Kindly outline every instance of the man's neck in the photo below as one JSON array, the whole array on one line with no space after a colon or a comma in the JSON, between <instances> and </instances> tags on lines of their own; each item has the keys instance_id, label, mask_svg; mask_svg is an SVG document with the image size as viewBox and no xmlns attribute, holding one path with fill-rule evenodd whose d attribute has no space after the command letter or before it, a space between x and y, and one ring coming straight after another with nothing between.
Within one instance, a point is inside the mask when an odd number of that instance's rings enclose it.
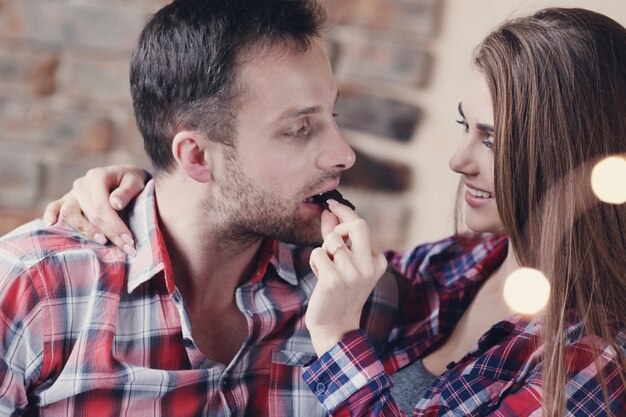
<instances>
[{"instance_id":1,"label":"man's neck","mask_svg":"<svg viewBox=\"0 0 626 417\"><path fill-rule=\"evenodd\" d=\"M181 187L190 187L190 184L169 184L157 188L155 196L160 227L172 265L174 280L185 301L186 306L191 314L207 308L217 309L231 306L234 302L234 294L236 287L252 276L257 265L262 239L232 239L213 223L211 218L199 218L198 214L204 210L201 204L203 195ZM198 198L180 199L181 195L193 196Z\"/></svg>"}]
</instances>

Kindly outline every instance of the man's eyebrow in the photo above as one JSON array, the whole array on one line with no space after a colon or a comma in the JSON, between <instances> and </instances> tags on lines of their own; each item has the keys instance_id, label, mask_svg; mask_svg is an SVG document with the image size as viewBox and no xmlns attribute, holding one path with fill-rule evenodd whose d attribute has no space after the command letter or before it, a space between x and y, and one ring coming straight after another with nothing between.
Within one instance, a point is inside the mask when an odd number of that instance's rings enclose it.
<instances>
[{"instance_id":1,"label":"man's eyebrow","mask_svg":"<svg viewBox=\"0 0 626 417\"><path fill-rule=\"evenodd\" d=\"M285 112L279 116L278 120L281 120L289 118L296 118L307 115L312 114L318 113L322 110L321 106L313 106L295 110L291 109Z\"/></svg>"},{"instance_id":2,"label":"man's eyebrow","mask_svg":"<svg viewBox=\"0 0 626 417\"><path fill-rule=\"evenodd\" d=\"M294 110L294 109L288 110L280 115L276 120L278 121L291 118L296 118L308 115L322 112L323 109L322 106L316 105L318 106L312 106ZM335 104L336 104L340 94L338 92L335 99Z\"/></svg>"}]
</instances>

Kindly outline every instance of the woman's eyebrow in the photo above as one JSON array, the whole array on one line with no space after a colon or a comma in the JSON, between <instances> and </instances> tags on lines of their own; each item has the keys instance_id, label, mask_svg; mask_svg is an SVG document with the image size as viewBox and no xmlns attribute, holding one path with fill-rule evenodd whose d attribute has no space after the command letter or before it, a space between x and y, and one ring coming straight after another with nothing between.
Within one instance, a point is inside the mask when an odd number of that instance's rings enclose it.
<instances>
[{"instance_id":1,"label":"woman's eyebrow","mask_svg":"<svg viewBox=\"0 0 626 417\"><path fill-rule=\"evenodd\" d=\"M480 123L476 125L477 129L481 130L481 131L492 134L493 132L494 134L494 128L492 125Z\"/></svg>"},{"instance_id":2,"label":"woman's eyebrow","mask_svg":"<svg viewBox=\"0 0 626 417\"><path fill-rule=\"evenodd\" d=\"M477 123L476 126L477 129L482 131L488 133L492 134L494 131L494 127L491 125L484 123ZM459 102L458 107L458 111L461 116L465 119L465 117L462 106L462 102Z\"/></svg>"}]
</instances>

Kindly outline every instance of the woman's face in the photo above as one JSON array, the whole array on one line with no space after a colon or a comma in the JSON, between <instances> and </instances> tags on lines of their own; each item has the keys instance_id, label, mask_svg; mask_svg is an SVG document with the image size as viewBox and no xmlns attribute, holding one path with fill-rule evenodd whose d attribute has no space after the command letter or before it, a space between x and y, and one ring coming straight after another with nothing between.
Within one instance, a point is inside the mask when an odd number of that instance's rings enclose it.
<instances>
[{"instance_id":1,"label":"woman's face","mask_svg":"<svg viewBox=\"0 0 626 417\"><path fill-rule=\"evenodd\" d=\"M493 107L490 94L484 78L481 72L474 68L465 96L459 106L459 118L458 123L462 125L462 135L457 149L451 158L449 164L451 169L462 175L462 180L464 184L464 199L467 205L465 219L467 227L473 231L481 233L488 232L502 232L502 226L497 209L494 194L494 172L492 147L494 138L494 124Z\"/></svg>"}]
</instances>

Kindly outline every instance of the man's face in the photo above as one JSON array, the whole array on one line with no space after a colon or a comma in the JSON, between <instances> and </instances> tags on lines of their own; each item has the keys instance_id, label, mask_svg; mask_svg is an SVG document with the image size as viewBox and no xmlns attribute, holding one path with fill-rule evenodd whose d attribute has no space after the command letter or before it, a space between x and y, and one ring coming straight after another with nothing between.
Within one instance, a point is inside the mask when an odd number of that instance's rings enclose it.
<instances>
[{"instance_id":1,"label":"man's face","mask_svg":"<svg viewBox=\"0 0 626 417\"><path fill-rule=\"evenodd\" d=\"M220 193L213 201L227 231L233 233L233 237L264 236L299 244L318 244L321 240L320 226L321 206L306 200L317 194L337 188L341 172L354 164L355 154L345 140L334 120L333 110L337 97L337 90L328 59L321 47L315 43L306 53L287 52L281 48L273 49L243 64L240 68L239 77L243 102L237 115L235 142L235 149L225 148L222 170L217 174Z\"/></svg>"}]
</instances>

